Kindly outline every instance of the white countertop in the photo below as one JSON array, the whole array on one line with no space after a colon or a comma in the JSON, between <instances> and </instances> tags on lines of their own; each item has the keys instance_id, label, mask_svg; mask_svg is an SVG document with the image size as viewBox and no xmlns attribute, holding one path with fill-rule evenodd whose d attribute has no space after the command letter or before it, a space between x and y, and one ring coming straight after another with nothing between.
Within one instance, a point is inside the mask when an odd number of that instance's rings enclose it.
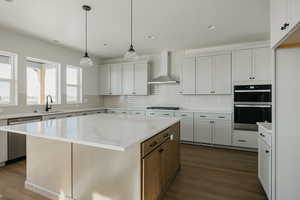
<instances>
[{"instance_id":1,"label":"white countertop","mask_svg":"<svg viewBox=\"0 0 300 200\"><path fill-rule=\"evenodd\" d=\"M270 134L272 134L272 123L264 122L257 122L257 125L262 128L264 129L264 131Z\"/></svg>"},{"instance_id":2,"label":"white countertop","mask_svg":"<svg viewBox=\"0 0 300 200\"><path fill-rule=\"evenodd\" d=\"M2 120L14 118L30 117L37 116L57 115L62 114L73 113L78 112L91 111L104 109L106 108L97 107L99 108L90 108L72 109L58 109L56 112L55 109L53 113L53 111L47 112L32 112L22 113L4 114L0 114L0 120Z\"/></svg>"},{"instance_id":3,"label":"white countertop","mask_svg":"<svg viewBox=\"0 0 300 200\"><path fill-rule=\"evenodd\" d=\"M129 146L140 143L146 140L179 121L179 118L153 118L136 116L105 114L96 114L94 115L90 115L67 118L50 120L9 126L0 127L0 130L13 132L31 136L68 142L113 150L125 151Z\"/></svg>"}]
</instances>

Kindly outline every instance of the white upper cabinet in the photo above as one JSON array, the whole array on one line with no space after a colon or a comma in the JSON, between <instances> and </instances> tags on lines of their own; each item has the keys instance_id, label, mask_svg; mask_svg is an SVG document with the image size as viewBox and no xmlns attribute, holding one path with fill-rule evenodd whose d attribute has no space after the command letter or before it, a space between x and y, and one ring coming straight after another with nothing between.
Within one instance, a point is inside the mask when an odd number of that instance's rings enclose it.
<instances>
[{"instance_id":1,"label":"white upper cabinet","mask_svg":"<svg viewBox=\"0 0 300 200\"><path fill-rule=\"evenodd\" d=\"M300 22L300 1L298 0L271 0L271 45L273 49L282 43L288 33L294 29L296 25Z\"/></svg>"},{"instance_id":2,"label":"white upper cabinet","mask_svg":"<svg viewBox=\"0 0 300 200\"><path fill-rule=\"evenodd\" d=\"M100 72L100 95L111 95L111 83L110 79L111 77L110 70L110 66L108 65L105 65L101 66L99 70Z\"/></svg>"},{"instance_id":3,"label":"white upper cabinet","mask_svg":"<svg viewBox=\"0 0 300 200\"><path fill-rule=\"evenodd\" d=\"M126 95L132 95L134 88L134 64L124 64L123 67L123 94Z\"/></svg>"},{"instance_id":4,"label":"white upper cabinet","mask_svg":"<svg viewBox=\"0 0 300 200\"><path fill-rule=\"evenodd\" d=\"M148 95L148 65L146 61L141 63L120 63L116 64L104 65L100 67L100 95Z\"/></svg>"},{"instance_id":5,"label":"white upper cabinet","mask_svg":"<svg viewBox=\"0 0 300 200\"><path fill-rule=\"evenodd\" d=\"M113 64L110 66L111 80L111 94L114 95L121 95L122 93L122 64Z\"/></svg>"},{"instance_id":6,"label":"white upper cabinet","mask_svg":"<svg viewBox=\"0 0 300 200\"><path fill-rule=\"evenodd\" d=\"M196 61L195 57L191 57L189 58L185 58L182 65L181 70L181 93L184 94L195 94L195 90L196 84L195 86L196 80L196 75L195 77L196 69Z\"/></svg>"},{"instance_id":7,"label":"white upper cabinet","mask_svg":"<svg viewBox=\"0 0 300 200\"><path fill-rule=\"evenodd\" d=\"M199 57L197 58L196 71L196 94L209 94L213 92L212 87L212 81L213 75L212 77L213 68L212 57Z\"/></svg>"},{"instance_id":8,"label":"white upper cabinet","mask_svg":"<svg viewBox=\"0 0 300 200\"><path fill-rule=\"evenodd\" d=\"M133 94L136 95L148 95L148 64L146 63L138 63L134 65L134 89Z\"/></svg>"},{"instance_id":9,"label":"white upper cabinet","mask_svg":"<svg viewBox=\"0 0 300 200\"><path fill-rule=\"evenodd\" d=\"M242 50L238 50L233 52L233 82L236 83L246 82L251 83L255 83L255 82L259 83L270 82L272 77L271 76L271 49L267 47L263 47L265 48L259 48Z\"/></svg>"},{"instance_id":10,"label":"white upper cabinet","mask_svg":"<svg viewBox=\"0 0 300 200\"><path fill-rule=\"evenodd\" d=\"M251 80L252 76L252 51L251 49L248 49L244 50L238 50L233 52L233 81L236 82L248 81Z\"/></svg>"},{"instance_id":11,"label":"white upper cabinet","mask_svg":"<svg viewBox=\"0 0 300 200\"><path fill-rule=\"evenodd\" d=\"M231 86L232 81L231 76L232 72L231 69L231 54L226 54L222 55L214 56L214 63L213 76L214 74L213 81L213 92L215 92L217 94L230 94L231 92L232 84Z\"/></svg>"},{"instance_id":12,"label":"white upper cabinet","mask_svg":"<svg viewBox=\"0 0 300 200\"><path fill-rule=\"evenodd\" d=\"M252 72L254 80L257 81L267 81L272 79L272 75L271 58L271 52L270 48L256 48L258 49L253 49L253 68Z\"/></svg>"}]
</instances>

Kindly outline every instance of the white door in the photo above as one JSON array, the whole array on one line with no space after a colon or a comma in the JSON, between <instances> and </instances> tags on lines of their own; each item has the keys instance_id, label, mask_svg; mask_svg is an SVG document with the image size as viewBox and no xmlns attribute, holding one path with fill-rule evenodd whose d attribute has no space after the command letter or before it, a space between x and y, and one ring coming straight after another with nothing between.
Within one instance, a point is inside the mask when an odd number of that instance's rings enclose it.
<instances>
[{"instance_id":1,"label":"white door","mask_svg":"<svg viewBox=\"0 0 300 200\"><path fill-rule=\"evenodd\" d=\"M195 94L195 93L196 79L195 81L196 75L195 76L196 70L196 60L193 56L192 58L185 58L182 65L181 70L181 93L184 94Z\"/></svg>"},{"instance_id":2,"label":"white door","mask_svg":"<svg viewBox=\"0 0 300 200\"><path fill-rule=\"evenodd\" d=\"M194 129L193 117L193 113L175 113L175 116L178 117L183 118L180 121L180 130L181 128L180 135L180 140L183 141L193 142L194 140L194 132L193 127Z\"/></svg>"},{"instance_id":3,"label":"white door","mask_svg":"<svg viewBox=\"0 0 300 200\"><path fill-rule=\"evenodd\" d=\"M111 91L112 95L121 95L122 93L122 64L113 64L110 66L111 74Z\"/></svg>"},{"instance_id":4,"label":"white door","mask_svg":"<svg viewBox=\"0 0 300 200\"><path fill-rule=\"evenodd\" d=\"M213 144L226 145L231 145L232 135L232 125L231 121L227 120L216 120L214 121L213 134Z\"/></svg>"},{"instance_id":5,"label":"white door","mask_svg":"<svg viewBox=\"0 0 300 200\"><path fill-rule=\"evenodd\" d=\"M2 162L3 163L7 161L7 153L8 155L7 150L7 132L0 131L0 167ZM7 121L5 120L1 120L0 122L0 126L2 126L7 125Z\"/></svg>"},{"instance_id":6,"label":"white door","mask_svg":"<svg viewBox=\"0 0 300 200\"><path fill-rule=\"evenodd\" d=\"M246 49L248 50L238 50L233 52L233 64L232 68L233 74L233 81L236 82L241 82L250 81L252 76L252 50L250 49Z\"/></svg>"},{"instance_id":7,"label":"white door","mask_svg":"<svg viewBox=\"0 0 300 200\"><path fill-rule=\"evenodd\" d=\"M270 48L256 48L258 49L253 49L253 76L255 81L271 81L272 75L271 56L272 52Z\"/></svg>"},{"instance_id":8,"label":"white door","mask_svg":"<svg viewBox=\"0 0 300 200\"><path fill-rule=\"evenodd\" d=\"M231 54L226 54L222 55L214 56L214 62L213 81L213 92L214 90L216 94L231 94L231 90L232 86L231 85L232 81L231 76L232 73L231 68Z\"/></svg>"},{"instance_id":9,"label":"white door","mask_svg":"<svg viewBox=\"0 0 300 200\"><path fill-rule=\"evenodd\" d=\"M212 125L210 120L203 120L199 118L195 118L195 123L194 140L196 142L207 143L211 143L212 141Z\"/></svg>"},{"instance_id":10,"label":"white door","mask_svg":"<svg viewBox=\"0 0 300 200\"><path fill-rule=\"evenodd\" d=\"M140 64L135 64L134 67L134 90L133 94L136 95L148 95L148 64L146 63L142 63Z\"/></svg>"},{"instance_id":11,"label":"white door","mask_svg":"<svg viewBox=\"0 0 300 200\"><path fill-rule=\"evenodd\" d=\"M271 5L271 45L273 48L284 36L286 34L288 29L284 30L283 30L280 28L284 26L284 23L287 23L288 17L288 0L272 0L270 1ZM297 1L299 0L294 0Z\"/></svg>"},{"instance_id":12,"label":"white door","mask_svg":"<svg viewBox=\"0 0 300 200\"><path fill-rule=\"evenodd\" d=\"M212 74L213 68L212 61L212 57L208 56L209 57L197 57L196 66L196 94L210 94L213 92L212 89Z\"/></svg>"},{"instance_id":13,"label":"white door","mask_svg":"<svg viewBox=\"0 0 300 200\"><path fill-rule=\"evenodd\" d=\"M126 95L131 95L133 94L134 86L134 64L123 64L123 76L122 80L123 84L123 94Z\"/></svg>"},{"instance_id":14,"label":"white door","mask_svg":"<svg viewBox=\"0 0 300 200\"><path fill-rule=\"evenodd\" d=\"M100 94L103 95L110 95L111 93L111 87L110 82L111 84L110 77L110 66L108 65L103 65L102 67L101 65L99 72L100 70Z\"/></svg>"}]
</instances>

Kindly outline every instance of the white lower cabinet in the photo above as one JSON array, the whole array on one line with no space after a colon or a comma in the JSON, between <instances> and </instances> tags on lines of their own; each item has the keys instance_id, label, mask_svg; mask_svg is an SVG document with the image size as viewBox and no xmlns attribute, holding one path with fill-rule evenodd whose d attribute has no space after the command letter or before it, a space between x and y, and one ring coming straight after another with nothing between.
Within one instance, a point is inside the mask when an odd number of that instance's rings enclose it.
<instances>
[{"instance_id":1,"label":"white lower cabinet","mask_svg":"<svg viewBox=\"0 0 300 200\"><path fill-rule=\"evenodd\" d=\"M211 114L195 113L194 118L195 127L194 132L194 141L196 142L212 144L223 145L231 145L232 130L232 126L231 115L229 114Z\"/></svg>"},{"instance_id":2,"label":"white lower cabinet","mask_svg":"<svg viewBox=\"0 0 300 200\"><path fill-rule=\"evenodd\" d=\"M264 186L263 187L268 198L270 199L271 189L271 147L265 143L266 142L261 139L258 139L258 176L262 186Z\"/></svg>"},{"instance_id":3,"label":"white lower cabinet","mask_svg":"<svg viewBox=\"0 0 300 200\"><path fill-rule=\"evenodd\" d=\"M0 166L4 165L8 158L7 157L8 153L7 155L7 132L5 132L1 131L0 134ZM2 126L7 125L7 120L0 120L0 126Z\"/></svg>"},{"instance_id":4,"label":"white lower cabinet","mask_svg":"<svg viewBox=\"0 0 300 200\"><path fill-rule=\"evenodd\" d=\"M175 117L179 117L183 119L180 120L180 127L181 131L180 138L181 141L193 142L194 140L194 124L193 119L194 117L192 112L188 112L184 113L175 113Z\"/></svg>"}]
</instances>

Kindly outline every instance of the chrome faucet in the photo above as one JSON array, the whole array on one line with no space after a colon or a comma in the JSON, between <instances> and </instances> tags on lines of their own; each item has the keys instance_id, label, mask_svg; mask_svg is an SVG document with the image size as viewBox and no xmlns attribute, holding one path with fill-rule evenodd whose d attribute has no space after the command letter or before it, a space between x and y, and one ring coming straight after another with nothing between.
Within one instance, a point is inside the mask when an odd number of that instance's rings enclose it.
<instances>
[{"instance_id":1,"label":"chrome faucet","mask_svg":"<svg viewBox=\"0 0 300 200\"><path fill-rule=\"evenodd\" d=\"M50 103L54 103L53 102L53 100L51 95L47 95L46 98L46 106L45 111L48 112L51 108L52 110L52 108L51 104L49 104L49 100L50 98Z\"/></svg>"}]
</instances>

